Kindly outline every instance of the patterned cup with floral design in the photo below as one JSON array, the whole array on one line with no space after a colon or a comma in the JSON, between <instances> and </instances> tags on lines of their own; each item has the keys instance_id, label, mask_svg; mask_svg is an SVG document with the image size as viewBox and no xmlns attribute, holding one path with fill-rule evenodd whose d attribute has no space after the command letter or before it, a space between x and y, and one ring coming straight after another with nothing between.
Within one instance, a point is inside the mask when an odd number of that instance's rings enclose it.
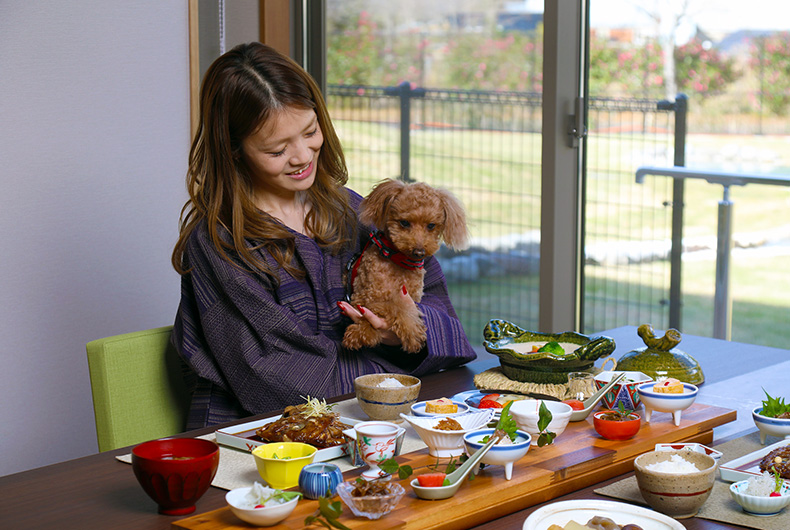
<instances>
[{"instance_id":1,"label":"patterned cup with floral design","mask_svg":"<svg viewBox=\"0 0 790 530\"><path fill-rule=\"evenodd\" d=\"M355 424L352 429L344 432L355 439L358 451L364 462L368 464L369 469L362 473L362 477L367 480L372 480L387 474L379 468L379 464L395 456L399 440L405 433L405 429L391 422L379 421L367 421Z\"/></svg>"}]
</instances>

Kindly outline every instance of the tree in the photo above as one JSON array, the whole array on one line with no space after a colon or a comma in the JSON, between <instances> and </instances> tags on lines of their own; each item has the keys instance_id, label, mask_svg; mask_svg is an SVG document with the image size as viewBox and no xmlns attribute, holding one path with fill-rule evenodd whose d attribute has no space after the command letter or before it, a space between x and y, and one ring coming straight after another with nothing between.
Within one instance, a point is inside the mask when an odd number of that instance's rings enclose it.
<instances>
[{"instance_id":1,"label":"tree","mask_svg":"<svg viewBox=\"0 0 790 530\"><path fill-rule=\"evenodd\" d=\"M759 98L762 103L770 112L779 116L786 116L790 107L790 32L781 32L771 36L758 39L752 50L751 63L756 70L760 78Z\"/></svg>"}]
</instances>

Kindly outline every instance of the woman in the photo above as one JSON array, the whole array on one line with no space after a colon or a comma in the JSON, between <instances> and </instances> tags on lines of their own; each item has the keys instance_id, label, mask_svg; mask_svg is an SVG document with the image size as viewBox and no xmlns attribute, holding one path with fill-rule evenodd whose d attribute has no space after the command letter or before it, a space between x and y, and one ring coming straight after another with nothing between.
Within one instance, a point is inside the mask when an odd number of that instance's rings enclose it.
<instances>
[{"instance_id":1,"label":"woman","mask_svg":"<svg viewBox=\"0 0 790 530\"><path fill-rule=\"evenodd\" d=\"M174 268L182 275L182 295L172 340L189 369L188 379L194 388L188 428L212 425L301 403L306 396L327 398L353 391L353 379L365 373L395 372L419 375L466 363L476 358L447 296L446 284L438 263L432 259L426 264L425 295L420 305L428 330L427 344L418 355L406 354L384 320L363 307L361 312L344 302L343 269L358 251L365 228L359 226L356 212L362 197L346 188L347 174L343 153L316 83L298 64L261 43L239 45L216 60L207 71L201 89L200 122L191 150L187 184L190 197L182 211L180 235L172 256ZM382 347L348 352L340 344L346 325L364 318L387 333Z\"/></svg>"}]
</instances>

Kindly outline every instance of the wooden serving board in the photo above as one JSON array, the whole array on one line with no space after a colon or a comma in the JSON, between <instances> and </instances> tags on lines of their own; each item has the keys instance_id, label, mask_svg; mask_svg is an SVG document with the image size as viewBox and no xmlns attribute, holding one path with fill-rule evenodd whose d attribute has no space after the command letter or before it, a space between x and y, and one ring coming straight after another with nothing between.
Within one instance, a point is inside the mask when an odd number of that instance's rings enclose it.
<instances>
[{"instance_id":1,"label":"wooden serving board","mask_svg":"<svg viewBox=\"0 0 790 530\"><path fill-rule=\"evenodd\" d=\"M503 466L486 466L474 480L466 482L452 498L438 501L428 501L417 498L409 484L410 478L400 482L407 492L394 511L378 520L355 517L345 505L340 521L351 529L380 529L397 528L419 530L433 529L450 530L468 528L603 481L607 479L633 470L633 460L642 453L653 450L656 443L687 442L710 444L713 439L713 428L735 420L737 411L695 403L682 413L680 426L674 426L671 414L654 412L650 423L644 423L636 437L627 441L616 442L603 439L593 430L592 415L585 421L571 423L552 445L543 447L532 446L526 455L515 464L511 480L505 480ZM173 522L172 528L194 530L249 530L250 526L235 517L226 507ZM272 529L303 529L305 518L318 510L318 501L302 499L287 520ZM398 462L413 466L416 475L427 471L425 466L437 463L424 449L398 457ZM352 480L358 476L361 469L344 473L345 480Z\"/></svg>"}]
</instances>

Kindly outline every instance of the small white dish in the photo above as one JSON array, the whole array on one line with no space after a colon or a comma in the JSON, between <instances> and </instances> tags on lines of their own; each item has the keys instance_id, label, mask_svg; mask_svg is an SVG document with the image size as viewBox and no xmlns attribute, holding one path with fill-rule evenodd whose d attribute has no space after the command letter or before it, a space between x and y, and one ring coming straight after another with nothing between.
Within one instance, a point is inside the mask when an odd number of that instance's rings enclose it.
<instances>
[{"instance_id":1,"label":"small white dish","mask_svg":"<svg viewBox=\"0 0 790 530\"><path fill-rule=\"evenodd\" d=\"M408 422L427 446L431 456L438 457L445 457L460 456L463 452L463 435L486 425L493 417L493 409L485 409L476 412L472 412L452 418L461 425L462 430L439 430L434 427L443 418L439 417L420 417L401 414L402 418Z\"/></svg>"},{"instance_id":2,"label":"small white dish","mask_svg":"<svg viewBox=\"0 0 790 530\"><path fill-rule=\"evenodd\" d=\"M760 432L760 440L762 445L765 445L767 436L773 436L785 439L790 438L790 419L771 418L760 414L763 407L757 407L752 412L752 418Z\"/></svg>"},{"instance_id":3,"label":"small white dish","mask_svg":"<svg viewBox=\"0 0 790 530\"><path fill-rule=\"evenodd\" d=\"M287 518L294 510L299 500L300 496L296 494L293 499L282 504L258 508L250 508L244 507L243 499L252 489L252 487L241 487L228 491L225 497L228 504L232 512L240 519L255 526L274 526Z\"/></svg>"},{"instance_id":4,"label":"small white dish","mask_svg":"<svg viewBox=\"0 0 790 530\"><path fill-rule=\"evenodd\" d=\"M545 430L555 433L557 438L563 433L569 422L573 410L571 406L565 403L553 401L533 400L535 401L520 401L514 402L509 410L510 414L516 422L519 429L528 433L531 435L531 445L537 445L539 434L538 424L540 403L543 402L552 414L552 419Z\"/></svg>"},{"instance_id":5,"label":"small white dish","mask_svg":"<svg viewBox=\"0 0 790 530\"><path fill-rule=\"evenodd\" d=\"M419 498L427 500L440 500L452 497L458 490L470 472L477 467L482 459L495 444L497 438L492 438L473 453L469 457L461 466L451 473L445 476L445 480L449 483L445 486L431 487L426 487L420 486L417 478L412 479L410 483L415 493Z\"/></svg>"},{"instance_id":6,"label":"small white dish","mask_svg":"<svg viewBox=\"0 0 790 530\"><path fill-rule=\"evenodd\" d=\"M480 462L472 471L474 475L480 470L481 464L492 465L501 465L505 467L505 476L506 480L511 480L514 463L522 458L528 452L531 442L531 434L518 430L516 432L516 439L510 444L496 444L483 456ZM486 436L491 436L495 430L494 428L487 428L473 431L464 435L463 439L467 454L472 454L486 444L481 440Z\"/></svg>"},{"instance_id":7,"label":"small white dish","mask_svg":"<svg viewBox=\"0 0 790 530\"><path fill-rule=\"evenodd\" d=\"M786 480L780 490L781 496L769 497L771 496L756 496L743 493L748 487L748 479L730 484L730 492L732 497L742 508L745 513L758 516L772 516L777 515L786 507L790 505L790 484Z\"/></svg>"},{"instance_id":8,"label":"small white dish","mask_svg":"<svg viewBox=\"0 0 790 530\"><path fill-rule=\"evenodd\" d=\"M663 443L655 445L655 451L691 451L705 454L712 457L718 463L722 457L722 453L714 449L698 443Z\"/></svg>"},{"instance_id":9,"label":"small white dish","mask_svg":"<svg viewBox=\"0 0 790 530\"><path fill-rule=\"evenodd\" d=\"M423 417L454 417L468 413L470 410L470 406L463 402L453 400L453 403L458 406L457 412L451 413L432 413L426 411L426 401L421 401L412 405L410 409L412 415Z\"/></svg>"},{"instance_id":10,"label":"small white dish","mask_svg":"<svg viewBox=\"0 0 790 530\"><path fill-rule=\"evenodd\" d=\"M672 413L675 426L680 425L682 411L691 406L694 402L698 393L698 389L695 385L688 383L682 383L684 390L683 394L677 393L665 393L655 392L653 389L655 382L650 382L639 385L637 388L641 401L644 405L645 409L645 422L650 423L652 411Z\"/></svg>"}]
</instances>

